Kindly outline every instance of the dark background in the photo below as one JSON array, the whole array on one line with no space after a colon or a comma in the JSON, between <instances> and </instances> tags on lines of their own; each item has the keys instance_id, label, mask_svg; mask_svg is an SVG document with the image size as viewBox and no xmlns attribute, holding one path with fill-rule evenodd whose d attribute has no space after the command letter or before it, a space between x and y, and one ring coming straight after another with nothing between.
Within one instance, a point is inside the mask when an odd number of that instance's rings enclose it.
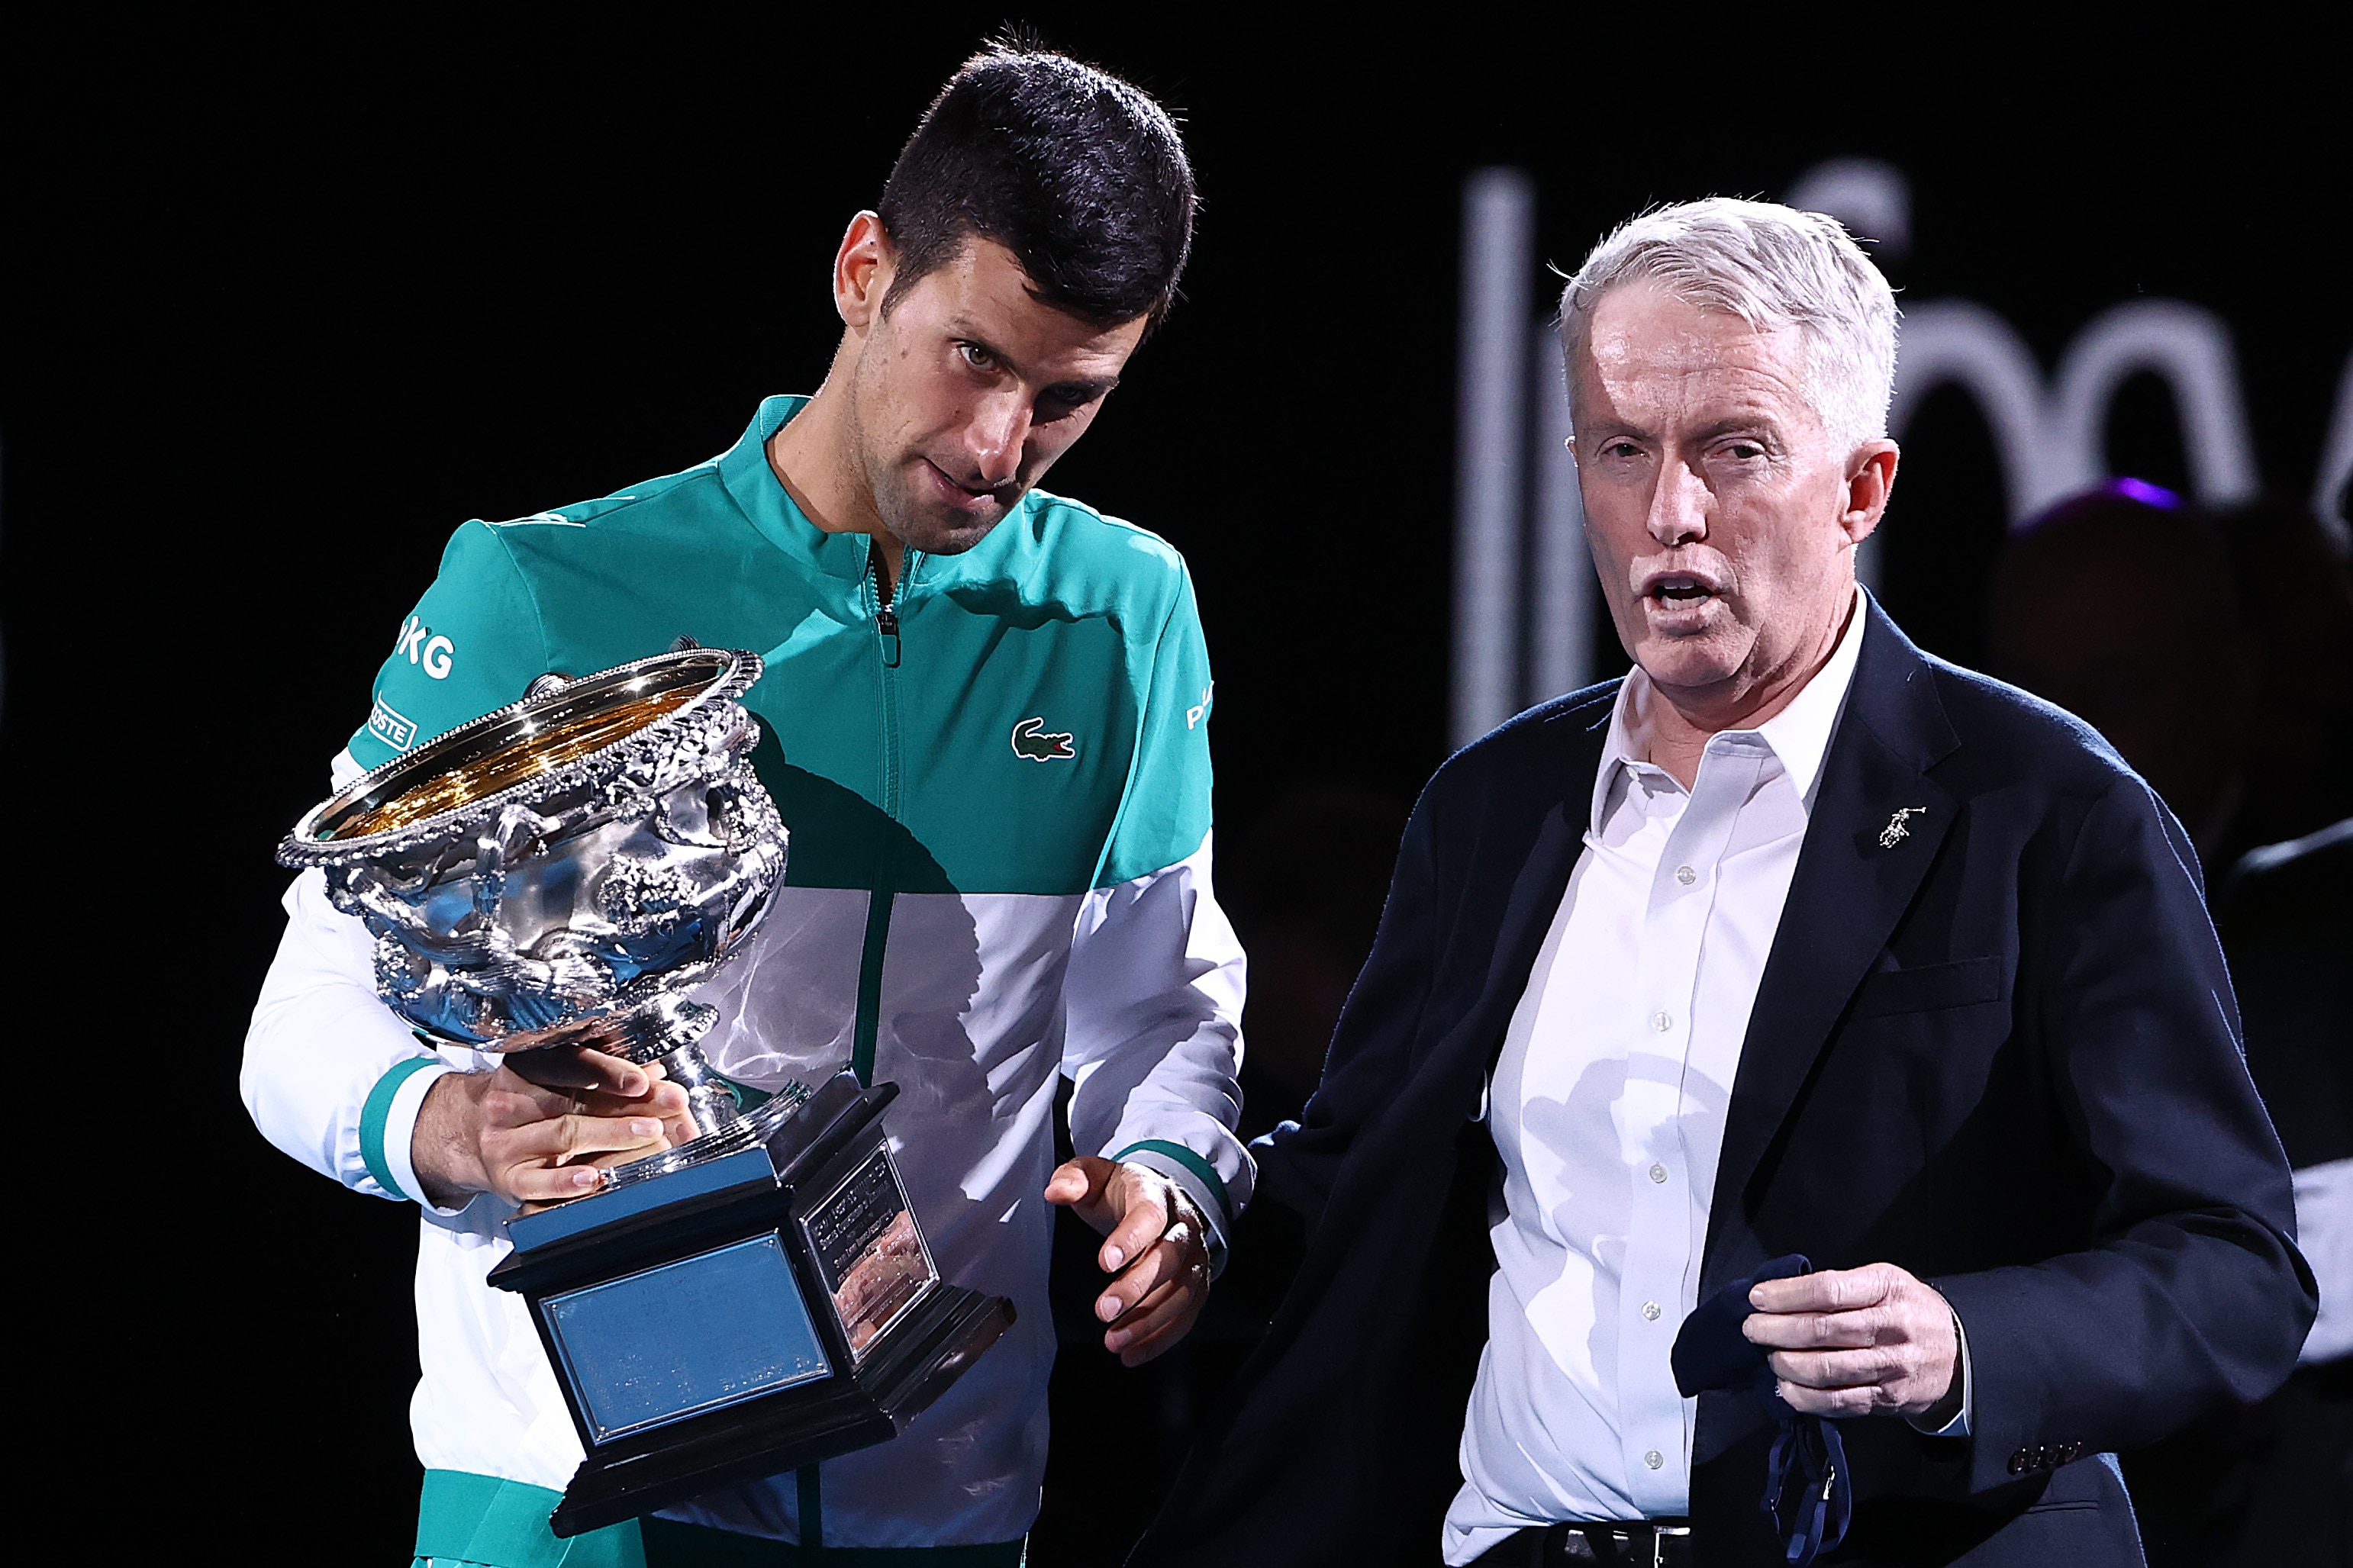
<instances>
[{"instance_id":1,"label":"dark background","mask_svg":"<svg viewBox=\"0 0 2353 1568\"><path fill-rule=\"evenodd\" d=\"M414 1215L338 1190L263 1145L235 1097L239 1039L280 924L272 843L324 791L328 761L364 717L371 676L456 523L555 507L690 465L732 443L764 394L814 388L837 335L825 283L833 247L939 82L1003 14L898 9L822 27L775 8L702 24L577 9L533 19L403 10L374 27L210 16L0 50L10 113L0 468L0 634L16 1011L25 1121L37 1128L13 1279L45 1326L20 1344L43 1411L77 1411L45 1449L54 1488L112 1500L100 1526L128 1542L244 1543L269 1557L396 1561L407 1552L417 1472L406 1441ZM1219 680L1219 806L1229 898L1261 957L1303 944L1344 990L1407 805L1445 750L1459 195L1466 171L1512 162L1538 180L1540 257L1570 269L1604 228L1649 203L1713 193L1772 195L1824 156L1884 157L1911 176L1915 232L1901 299L1968 296L2008 317L2048 364L2092 315L2140 293L2201 302L2231 323L2264 482L2304 497L2348 345L2343 98L2322 73L2342 47L2235 7L2231 37L1987 36L1982 20L1800 34L1690 16L1588 16L1471 38L1271 26L1247 14L1033 7L1050 40L1140 80L1183 111L1206 203L1185 300L1050 487L1164 532L1192 563ZM1060 1436L1034 1563L1111 1562L1155 1500L1187 1423L1248 1333L1235 1312L1176 1370L1130 1380L1082 1342L1057 1374ZM2004 523L1989 447L1964 401L1944 396L1915 426L1889 521L1885 601L1934 652L1978 657L1983 581ZM2109 432L2118 468L2181 483L2170 405L2153 384L2126 388ZM1329 1006L1294 995L1251 1026L1296 1047Z\"/></svg>"}]
</instances>

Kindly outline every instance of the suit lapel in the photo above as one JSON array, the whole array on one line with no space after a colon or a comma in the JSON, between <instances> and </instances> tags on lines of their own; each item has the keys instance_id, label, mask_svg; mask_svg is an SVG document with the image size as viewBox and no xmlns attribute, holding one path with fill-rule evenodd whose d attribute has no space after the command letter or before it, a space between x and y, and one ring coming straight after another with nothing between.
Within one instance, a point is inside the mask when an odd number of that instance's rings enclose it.
<instances>
[{"instance_id":1,"label":"suit lapel","mask_svg":"<svg viewBox=\"0 0 2353 1568\"><path fill-rule=\"evenodd\" d=\"M1841 1016L1917 892L1955 815L1954 798L1926 777L1927 769L1957 745L1923 657L1873 603L1853 682L1829 752L1798 864L1750 1016L1730 1103L1711 1209L1704 1290L1737 1259L1719 1258L1717 1242L1736 1205L1745 1217L1751 1185L1770 1162L1775 1139L1810 1076Z\"/></svg>"},{"instance_id":2,"label":"suit lapel","mask_svg":"<svg viewBox=\"0 0 2353 1568\"><path fill-rule=\"evenodd\" d=\"M1551 722L1563 727L1557 768L1561 799L1543 814L1518 865L1511 873L1510 889L1498 920L1489 964L1478 1003L1468 1016L1461 1037L1482 1052L1482 1077L1491 1076L1512 1014L1526 987L1535 960L1556 914L1583 847L1596 772L1607 737L1617 682L1600 695L1556 716Z\"/></svg>"}]
</instances>

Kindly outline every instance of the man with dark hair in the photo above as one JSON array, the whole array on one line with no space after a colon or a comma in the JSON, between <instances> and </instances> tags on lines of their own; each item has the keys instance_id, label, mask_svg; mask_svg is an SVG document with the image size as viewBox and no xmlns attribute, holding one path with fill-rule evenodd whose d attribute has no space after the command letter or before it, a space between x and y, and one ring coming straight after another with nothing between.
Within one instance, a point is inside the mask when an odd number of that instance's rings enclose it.
<instances>
[{"instance_id":1,"label":"man with dark hair","mask_svg":"<svg viewBox=\"0 0 2353 1568\"><path fill-rule=\"evenodd\" d=\"M745 700L765 731L754 761L793 834L787 881L754 944L707 994L723 1016L705 1047L720 1071L754 1090L850 1069L902 1087L889 1118L910 1195L944 1277L1015 1300L1019 1321L901 1438L816 1468L709 1494L658 1518L560 1542L545 1521L581 1451L519 1298L485 1286L515 1207L589 1191L598 1165L645 1152L678 1125L680 1090L612 1057L550 1048L502 1058L424 1049L375 998L366 934L329 905L316 872L289 892L290 926L248 1036L244 1091L258 1125L287 1152L364 1192L418 1203L421 1383L411 1413L426 1480L417 1556L501 1565L787 1561L819 1546L844 1563L1016 1564L1039 1500L1053 1338L1045 1294L1051 1201L1104 1229L1103 1344L1132 1365L1159 1353L1191 1326L1253 1170L1235 1135L1242 957L1209 889L1209 671L1185 565L1159 538L1034 488L1097 415L1135 347L1169 306L1189 247L1194 187L1176 127L1145 94L1099 71L1039 49L997 46L970 59L936 100L894 168L881 209L853 218L833 264L841 343L815 396L769 398L734 447L709 462L595 501L459 531L377 679L371 713L334 770L339 782L518 696L543 671L580 674L663 650L677 637L762 652L769 671ZM1076 1160L1053 1167L1056 1081L1065 1075Z\"/></svg>"},{"instance_id":2,"label":"man with dark hair","mask_svg":"<svg viewBox=\"0 0 2353 1568\"><path fill-rule=\"evenodd\" d=\"M1013 253L1043 301L1103 327L1144 319L1148 333L1166 315L1189 250L1195 200L1187 161L1174 125L1148 97L1132 85L1057 55L997 52L978 57L944 89L894 165L877 212L899 258L885 310L923 278L948 264L973 237L992 240Z\"/></svg>"}]
</instances>

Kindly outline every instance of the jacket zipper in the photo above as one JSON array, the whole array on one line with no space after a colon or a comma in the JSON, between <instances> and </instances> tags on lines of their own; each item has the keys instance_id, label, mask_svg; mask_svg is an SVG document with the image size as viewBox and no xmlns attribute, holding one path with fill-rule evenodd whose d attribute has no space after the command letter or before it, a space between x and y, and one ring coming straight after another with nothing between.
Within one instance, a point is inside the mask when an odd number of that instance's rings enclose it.
<instances>
[{"instance_id":1,"label":"jacket zipper","mask_svg":"<svg viewBox=\"0 0 2353 1568\"><path fill-rule=\"evenodd\" d=\"M871 543L866 585L873 608L881 657L881 804L885 813L895 820L899 816L902 765L895 677L902 659L900 609L905 603L908 584L921 560L919 552L904 551L897 583L885 585L883 562L878 547Z\"/></svg>"},{"instance_id":2,"label":"jacket zipper","mask_svg":"<svg viewBox=\"0 0 2353 1568\"><path fill-rule=\"evenodd\" d=\"M883 668L895 669L900 665L902 650L899 620L892 588L885 584L883 578L884 566L879 549L870 544L870 563L869 584L875 598L877 629L881 641ZM902 555L902 577L905 559Z\"/></svg>"},{"instance_id":3,"label":"jacket zipper","mask_svg":"<svg viewBox=\"0 0 2353 1568\"><path fill-rule=\"evenodd\" d=\"M886 586L880 548L870 539L869 567L863 583L878 633L880 656L878 708L881 808L893 821L899 818L902 769L895 675L902 659L899 607L904 603L907 584L921 556L915 552L903 552L898 584ZM861 952L850 1065L861 1084L871 1084L878 1035L881 974L895 898L896 867L886 864L876 867Z\"/></svg>"}]
</instances>

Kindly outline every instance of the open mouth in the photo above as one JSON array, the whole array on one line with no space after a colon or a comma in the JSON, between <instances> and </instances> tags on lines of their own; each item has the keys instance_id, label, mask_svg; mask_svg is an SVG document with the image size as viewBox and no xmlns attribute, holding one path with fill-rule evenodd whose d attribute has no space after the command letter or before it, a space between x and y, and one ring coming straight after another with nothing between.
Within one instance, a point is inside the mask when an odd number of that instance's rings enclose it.
<instances>
[{"instance_id":1,"label":"open mouth","mask_svg":"<svg viewBox=\"0 0 2353 1568\"><path fill-rule=\"evenodd\" d=\"M1717 596L1719 592L1715 585L1694 575L1683 574L1662 574L1644 584L1644 596L1666 609L1694 608Z\"/></svg>"}]
</instances>

